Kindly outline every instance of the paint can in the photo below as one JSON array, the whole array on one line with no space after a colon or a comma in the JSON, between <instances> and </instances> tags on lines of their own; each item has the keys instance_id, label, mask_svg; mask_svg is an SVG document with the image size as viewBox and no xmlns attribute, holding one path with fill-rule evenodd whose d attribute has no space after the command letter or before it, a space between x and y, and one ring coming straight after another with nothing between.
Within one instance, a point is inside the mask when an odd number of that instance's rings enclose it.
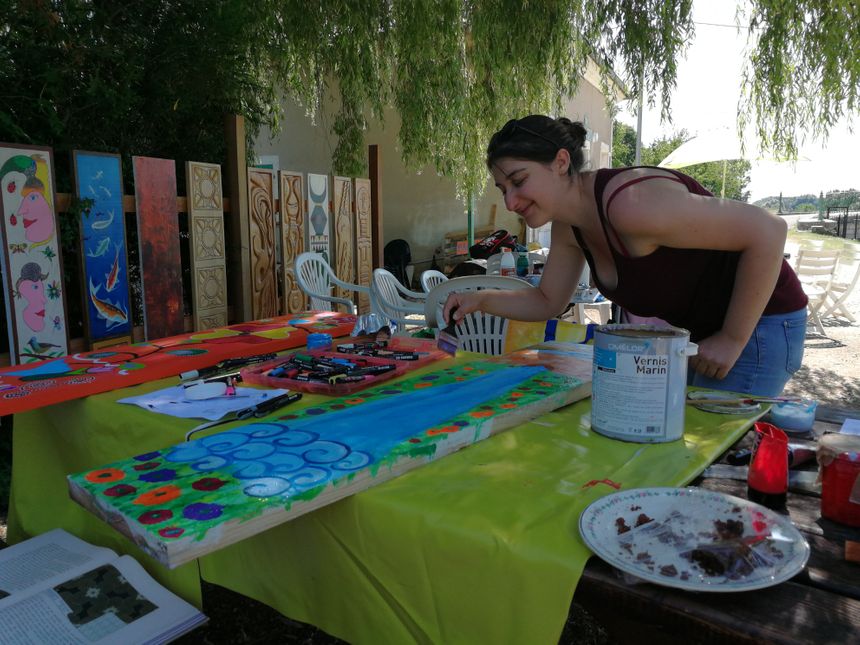
<instances>
[{"instance_id":1,"label":"paint can","mask_svg":"<svg viewBox=\"0 0 860 645\"><path fill-rule=\"evenodd\" d=\"M684 329L653 325L614 324L600 326L595 330L593 367L591 427L597 432L606 436L633 442L650 443L673 441L682 438L684 425L687 366L687 358L696 354L699 346L689 341L689 332Z\"/></svg>"}]
</instances>

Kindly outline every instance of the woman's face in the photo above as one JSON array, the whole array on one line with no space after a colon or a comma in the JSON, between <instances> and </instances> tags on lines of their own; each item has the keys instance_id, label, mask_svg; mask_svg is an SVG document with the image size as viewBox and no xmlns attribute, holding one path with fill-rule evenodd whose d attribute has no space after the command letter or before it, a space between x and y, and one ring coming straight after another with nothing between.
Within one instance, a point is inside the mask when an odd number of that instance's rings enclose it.
<instances>
[{"instance_id":1,"label":"woman's face","mask_svg":"<svg viewBox=\"0 0 860 645\"><path fill-rule=\"evenodd\" d=\"M570 182L567 174L566 151L560 151L561 161L558 156L550 164L513 158L502 158L492 167L492 174L495 184L502 192L507 209L518 214L530 228L537 228L556 218L561 211L559 207L563 193L569 186Z\"/></svg>"},{"instance_id":2,"label":"woman's face","mask_svg":"<svg viewBox=\"0 0 860 645\"><path fill-rule=\"evenodd\" d=\"M18 290L22 297L28 302L23 312L24 321L31 330L35 331L43 331L45 324L45 306L47 301L44 292L44 284L40 281L25 280L20 281Z\"/></svg>"}]
</instances>

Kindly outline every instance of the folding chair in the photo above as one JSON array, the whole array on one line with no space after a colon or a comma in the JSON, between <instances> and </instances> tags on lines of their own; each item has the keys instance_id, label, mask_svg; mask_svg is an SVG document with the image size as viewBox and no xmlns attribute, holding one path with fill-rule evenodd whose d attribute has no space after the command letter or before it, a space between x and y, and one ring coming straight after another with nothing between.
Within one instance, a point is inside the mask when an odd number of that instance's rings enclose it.
<instances>
[{"instance_id":1,"label":"folding chair","mask_svg":"<svg viewBox=\"0 0 860 645\"><path fill-rule=\"evenodd\" d=\"M860 277L860 251L852 250L843 250L840 255L834 276L825 297L825 301L819 314L820 318L842 317L853 323L857 321L846 305L846 300L852 293Z\"/></svg>"},{"instance_id":2,"label":"folding chair","mask_svg":"<svg viewBox=\"0 0 860 645\"><path fill-rule=\"evenodd\" d=\"M794 267L803 289L809 299L808 308L809 318L816 332L825 337L826 335L819 312L824 304L834 276L840 252L826 249L819 249L801 248L798 253L797 259Z\"/></svg>"}]
</instances>

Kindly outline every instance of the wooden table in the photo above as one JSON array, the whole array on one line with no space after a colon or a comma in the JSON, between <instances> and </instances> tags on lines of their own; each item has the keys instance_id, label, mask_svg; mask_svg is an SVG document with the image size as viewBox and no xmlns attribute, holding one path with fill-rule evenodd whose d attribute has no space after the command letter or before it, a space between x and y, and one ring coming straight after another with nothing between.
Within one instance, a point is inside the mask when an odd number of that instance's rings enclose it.
<instances>
[{"instance_id":1,"label":"wooden table","mask_svg":"<svg viewBox=\"0 0 860 645\"><path fill-rule=\"evenodd\" d=\"M860 639L860 563L845 560L846 541L860 542L860 529L845 526L821 517L819 495L790 489L785 511L810 544L811 554L806 569L789 581L763 590L724 594L698 594L646 583L632 585L623 581L615 569L596 557L589 560L573 597L606 628L613 642L638 644L683 639L688 642L727 643L832 643L842 645ZM860 418L860 412L823 407L818 410L814 433L836 432L845 417ZM692 484L746 499L746 481L700 477ZM750 443L749 434L736 444L742 448ZM816 469L814 461L800 468Z\"/></svg>"}]
</instances>

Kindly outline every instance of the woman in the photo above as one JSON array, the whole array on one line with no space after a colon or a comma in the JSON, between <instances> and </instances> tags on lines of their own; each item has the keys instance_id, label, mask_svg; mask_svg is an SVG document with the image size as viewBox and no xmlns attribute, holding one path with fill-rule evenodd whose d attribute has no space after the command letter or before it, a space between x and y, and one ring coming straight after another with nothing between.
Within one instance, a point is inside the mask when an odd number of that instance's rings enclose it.
<instances>
[{"instance_id":1,"label":"woman","mask_svg":"<svg viewBox=\"0 0 860 645\"><path fill-rule=\"evenodd\" d=\"M510 210L519 214L532 229L552 221L551 249L538 289L507 291L488 290L450 295L443 313L457 320L469 312L480 310L518 320L542 320L558 315L569 302L586 261L602 294L634 315L660 317L677 327L688 329L700 350L690 361L692 385L767 396L778 395L802 361L807 299L794 272L782 257L787 227L780 218L749 204L716 198L693 179L676 171L650 167L622 168L582 172L585 129L581 123L535 115L508 122L489 142L486 163Z\"/></svg>"}]
</instances>

